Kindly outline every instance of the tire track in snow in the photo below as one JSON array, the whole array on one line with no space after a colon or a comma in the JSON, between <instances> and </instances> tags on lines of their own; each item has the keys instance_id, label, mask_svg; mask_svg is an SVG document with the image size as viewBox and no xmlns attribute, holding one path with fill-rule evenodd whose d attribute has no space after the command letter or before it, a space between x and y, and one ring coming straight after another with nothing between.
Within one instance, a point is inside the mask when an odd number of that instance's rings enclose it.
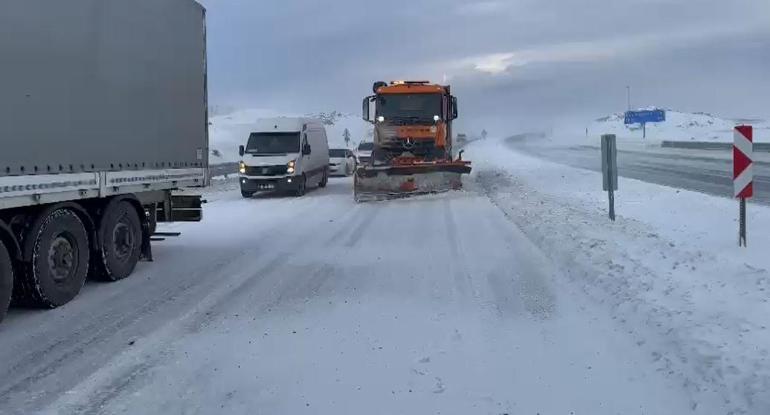
<instances>
[{"instance_id":1,"label":"tire track in snow","mask_svg":"<svg viewBox=\"0 0 770 415\"><path fill-rule=\"evenodd\" d=\"M372 205L371 209L367 206L362 205L359 209L362 213L359 223L355 226L350 234L350 236L345 244L346 247L350 248L355 246L361 239L366 231L376 219L383 207L379 205Z\"/></svg>"},{"instance_id":2,"label":"tire track in snow","mask_svg":"<svg viewBox=\"0 0 770 415\"><path fill-rule=\"evenodd\" d=\"M75 321L87 321L86 325L66 330L66 336L45 345L42 349L36 344L24 339L28 345L18 349L28 353L21 359L6 360L14 362L0 382L0 405L6 406L13 402L18 402L24 413L49 404L56 395L61 393L71 386L56 380L61 377L85 379L101 369L96 362L103 361L106 366L115 356L114 347L123 352L129 347L128 340L120 341L122 336L143 339L168 323L172 322L191 307L196 307L199 301L193 300L207 297L224 283L231 282L246 258L259 255L263 250L258 246L235 250L206 251L194 257L213 257L214 261L202 267L199 262L186 262L185 268L174 270L177 276L183 275L185 279L160 277L152 279L152 286L136 285L141 278L141 269L133 278L115 283L127 286L127 292L118 291L97 301L100 311L107 310L107 314L95 319L87 317L94 309L85 309L86 303L72 303L73 307L84 307L83 311L69 318ZM281 234L282 222L276 221L262 232L281 236L286 244L293 242ZM295 216L306 217L304 210L316 210L317 201L307 197ZM166 257L161 252L181 248L162 244L156 257L156 267L161 267ZM93 362L89 365L77 365L86 355ZM142 291L148 293L150 297L130 295L131 291ZM223 281L210 276L231 276ZM46 390L46 394L35 394L31 391ZM278 257L288 257L283 253L279 253ZM11 374L20 374L15 379ZM170 260L176 262L174 256ZM238 200L242 203L251 202Z\"/></svg>"}]
</instances>

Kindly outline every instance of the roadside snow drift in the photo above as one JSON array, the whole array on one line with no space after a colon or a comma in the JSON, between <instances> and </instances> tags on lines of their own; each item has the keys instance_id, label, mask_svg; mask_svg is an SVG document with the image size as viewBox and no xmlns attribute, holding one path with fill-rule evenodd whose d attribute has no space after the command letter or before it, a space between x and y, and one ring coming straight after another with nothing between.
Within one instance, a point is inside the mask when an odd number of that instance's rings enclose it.
<instances>
[{"instance_id":1,"label":"roadside snow drift","mask_svg":"<svg viewBox=\"0 0 770 415\"><path fill-rule=\"evenodd\" d=\"M739 248L737 242L737 201L621 178L616 198L617 223L610 222L607 216L607 195L601 191L602 181L600 173L563 166L515 153L501 141L474 142L467 150L467 159L474 159L475 176L495 203L523 230L527 237L557 262L567 278L597 302L605 305L613 317L625 327L638 346L651 357L651 365L690 392L693 411L707 413L770 414L770 259L770 209L749 204L748 215L749 248Z\"/></svg>"}]
</instances>

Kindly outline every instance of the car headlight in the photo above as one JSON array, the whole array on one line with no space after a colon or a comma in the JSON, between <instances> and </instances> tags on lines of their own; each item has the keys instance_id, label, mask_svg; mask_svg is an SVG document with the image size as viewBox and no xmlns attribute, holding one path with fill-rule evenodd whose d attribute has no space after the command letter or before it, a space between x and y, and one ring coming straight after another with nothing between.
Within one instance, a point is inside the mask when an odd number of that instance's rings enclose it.
<instances>
[{"instance_id":1,"label":"car headlight","mask_svg":"<svg viewBox=\"0 0 770 415\"><path fill-rule=\"evenodd\" d=\"M244 162L240 161L239 164L239 171L241 174L245 174L246 172L246 166Z\"/></svg>"}]
</instances>

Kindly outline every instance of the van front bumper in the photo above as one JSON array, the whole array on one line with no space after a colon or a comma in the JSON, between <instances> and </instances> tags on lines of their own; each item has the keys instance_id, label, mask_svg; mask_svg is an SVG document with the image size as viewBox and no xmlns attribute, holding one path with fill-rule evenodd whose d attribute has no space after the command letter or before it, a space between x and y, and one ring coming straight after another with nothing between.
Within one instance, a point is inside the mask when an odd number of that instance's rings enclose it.
<instances>
[{"instance_id":1,"label":"van front bumper","mask_svg":"<svg viewBox=\"0 0 770 415\"><path fill-rule=\"evenodd\" d=\"M299 184L299 181L297 177L291 176L276 178L257 178L241 176L239 179L241 190L245 192L276 191L283 191L296 190Z\"/></svg>"}]
</instances>

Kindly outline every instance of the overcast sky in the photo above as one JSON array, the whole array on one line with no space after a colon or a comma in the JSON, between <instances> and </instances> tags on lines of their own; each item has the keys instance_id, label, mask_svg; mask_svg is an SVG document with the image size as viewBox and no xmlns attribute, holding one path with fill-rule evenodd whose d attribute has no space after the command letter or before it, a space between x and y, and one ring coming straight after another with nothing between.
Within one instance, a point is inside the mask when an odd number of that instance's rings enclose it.
<instances>
[{"instance_id":1,"label":"overcast sky","mask_svg":"<svg viewBox=\"0 0 770 415\"><path fill-rule=\"evenodd\" d=\"M361 101L376 80L411 79L447 80L460 100L461 120L467 129L486 127L503 134L566 121L578 123L626 108L626 85L630 85L634 107L655 105L688 111L705 111L728 117L770 117L770 0L498 0L476 1L446 0L202 0L208 11L210 91L212 104L273 109L294 113L337 110L359 113Z\"/></svg>"}]
</instances>

